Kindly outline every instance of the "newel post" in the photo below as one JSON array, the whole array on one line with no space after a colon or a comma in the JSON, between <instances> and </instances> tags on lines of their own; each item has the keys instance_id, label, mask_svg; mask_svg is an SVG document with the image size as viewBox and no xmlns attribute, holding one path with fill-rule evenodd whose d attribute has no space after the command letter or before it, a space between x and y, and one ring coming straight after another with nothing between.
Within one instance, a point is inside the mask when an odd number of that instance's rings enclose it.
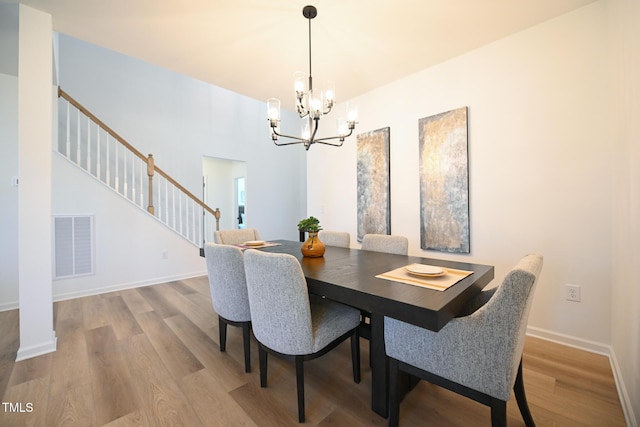
<instances>
[{"instance_id":1,"label":"newel post","mask_svg":"<svg viewBox=\"0 0 640 427\"><path fill-rule=\"evenodd\" d=\"M147 173L149 181L148 190L148 204L147 211L153 215L154 215L153 196L153 188L154 162L153 154L149 154L147 160Z\"/></svg>"},{"instance_id":2,"label":"newel post","mask_svg":"<svg viewBox=\"0 0 640 427\"><path fill-rule=\"evenodd\" d=\"M217 207L213 214L216 220L216 231L219 231L219 221L221 216L221 212L220 211Z\"/></svg>"}]
</instances>

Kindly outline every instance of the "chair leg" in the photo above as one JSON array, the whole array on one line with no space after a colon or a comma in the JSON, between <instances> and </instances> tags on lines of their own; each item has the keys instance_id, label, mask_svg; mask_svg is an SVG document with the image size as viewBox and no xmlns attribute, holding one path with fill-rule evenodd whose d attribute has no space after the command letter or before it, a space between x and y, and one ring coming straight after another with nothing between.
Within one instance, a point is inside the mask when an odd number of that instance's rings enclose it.
<instances>
[{"instance_id":1,"label":"chair leg","mask_svg":"<svg viewBox=\"0 0 640 427\"><path fill-rule=\"evenodd\" d=\"M529 409L526 397L523 380L522 363L522 358L518 368L516 379L514 386L514 391L517 403L526 426L529 427L535 427L535 424Z\"/></svg>"},{"instance_id":2,"label":"chair leg","mask_svg":"<svg viewBox=\"0 0 640 427\"><path fill-rule=\"evenodd\" d=\"M359 336L357 327L351 337L351 351L352 355L353 377L355 383L360 383L361 379L360 355Z\"/></svg>"},{"instance_id":3,"label":"chair leg","mask_svg":"<svg viewBox=\"0 0 640 427\"><path fill-rule=\"evenodd\" d=\"M490 406L491 410L491 417L492 427L506 427L507 423L507 419L506 408L507 408L506 401L501 400L492 398Z\"/></svg>"},{"instance_id":4,"label":"chair leg","mask_svg":"<svg viewBox=\"0 0 640 427\"><path fill-rule=\"evenodd\" d=\"M246 322L242 324L243 338L244 350L244 354L245 372L247 373L251 372L251 368L250 345L250 322Z\"/></svg>"},{"instance_id":5,"label":"chair leg","mask_svg":"<svg viewBox=\"0 0 640 427\"><path fill-rule=\"evenodd\" d=\"M302 356L295 356L296 373L297 391L298 404L298 408L299 422L304 424L305 420L305 414L304 391L304 360Z\"/></svg>"},{"instance_id":6,"label":"chair leg","mask_svg":"<svg viewBox=\"0 0 640 427\"><path fill-rule=\"evenodd\" d=\"M226 351L226 343L227 327L227 323L222 317L218 316L219 324L219 343L221 353Z\"/></svg>"},{"instance_id":7,"label":"chair leg","mask_svg":"<svg viewBox=\"0 0 640 427\"><path fill-rule=\"evenodd\" d=\"M268 352L259 344L259 358L260 380L260 384L263 388L267 386L267 358Z\"/></svg>"}]
</instances>

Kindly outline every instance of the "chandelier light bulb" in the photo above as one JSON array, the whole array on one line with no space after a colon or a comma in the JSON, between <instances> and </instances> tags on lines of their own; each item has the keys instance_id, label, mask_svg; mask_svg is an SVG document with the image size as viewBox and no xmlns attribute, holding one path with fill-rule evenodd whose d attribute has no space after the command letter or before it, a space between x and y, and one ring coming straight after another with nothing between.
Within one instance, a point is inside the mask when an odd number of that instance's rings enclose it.
<instances>
[{"instance_id":1,"label":"chandelier light bulb","mask_svg":"<svg viewBox=\"0 0 640 427\"><path fill-rule=\"evenodd\" d=\"M301 136L303 140L307 141L310 139L311 135L311 131L308 120L307 122L306 120L302 127L302 129Z\"/></svg>"},{"instance_id":2,"label":"chandelier light bulb","mask_svg":"<svg viewBox=\"0 0 640 427\"><path fill-rule=\"evenodd\" d=\"M357 104L352 103L348 103L347 106L347 121L354 124L357 123L358 117L358 108Z\"/></svg>"},{"instance_id":3,"label":"chandelier light bulb","mask_svg":"<svg viewBox=\"0 0 640 427\"><path fill-rule=\"evenodd\" d=\"M322 94L321 92L311 92L310 95L310 104L311 116L314 118L318 117L318 118L322 115L323 111L322 112L323 107Z\"/></svg>"},{"instance_id":4,"label":"chandelier light bulb","mask_svg":"<svg viewBox=\"0 0 640 427\"><path fill-rule=\"evenodd\" d=\"M273 128L273 123L280 120L280 100L276 98L270 98L267 102L267 108L268 118L271 123Z\"/></svg>"},{"instance_id":5,"label":"chandelier light bulb","mask_svg":"<svg viewBox=\"0 0 640 427\"><path fill-rule=\"evenodd\" d=\"M337 120L337 134L341 137L343 137L349 133L348 125L346 119L343 117L339 117Z\"/></svg>"},{"instance_id":6,"label":"chandelier light bulb","mask_svg":"<svg viewBox=\"0 0 640 427\"><path fill-rule=\"evenodd\" d=\"M324 93L327 104L332 104L335 100L335 86L333 82L329 81L325 84L325 91Z\"/></svg>"},{"instance_id":7,"label":"chandelier light bulb","mask_svg":"<svg viewBox=\"0 0 640 427\"><path fill-rule=\"evenodd\" d=\"M299 95L305 92L306 79L307 79L306 73L299 71L294 73L294 88L295 92Z\"/></svg>"}]
</instances>

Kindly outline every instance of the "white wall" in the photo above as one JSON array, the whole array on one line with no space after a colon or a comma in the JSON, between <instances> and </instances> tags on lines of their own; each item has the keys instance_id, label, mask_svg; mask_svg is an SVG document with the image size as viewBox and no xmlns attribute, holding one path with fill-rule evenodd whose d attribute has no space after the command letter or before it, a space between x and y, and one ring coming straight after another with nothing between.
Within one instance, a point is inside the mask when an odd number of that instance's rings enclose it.
<instances>
[{"instance_id":1,"label":"white wall","mask_svg":"<svg viewBox=\"0 0 640 427\"><path fill-rule=\"evenodd\" d=\"M3 235L0 239L0 311L9 308L6 303L10 302L10 308L17 307L18 291L18 188L12 185L12 177L18 177L18 130L17 125L18 81L17 77L4 74L0 74L0 124L0 235Z\"/></svg>"},{"instance_id":2,"label":"white wall","mask_svg":"<svg viewBox=\"0 0 640 427\"><path fill-rule=\"evenodd\" d=\"M622 388L628 392L624 397L629 408L628 421L629 426L637 426L640 415L640 312L640 279L637 272L640 261L640 222L640 128L639 124L640 112L640 2L633 0L614 0L606 2L609 8L609 19L612 92L614 96L611 111L612 124L610 143L615 152L613 167L616 172L612 188L613 230L612 287L612 343Z\"/></svg>"},{"instance_id":3,"label":"white wall","mask_svg":"<svg viewBox=\"0 0 640 427\"><path fill-rule=\"evenodd\" d=\"M296 236L295 225L306 208L304 150L296 149L301 147L277 148L271 143L266 118L266 108L263 101L255 100L68 37L60 35L60 77L61 87L144 153L153 153L157 165L170 174L195 194L201 194L202 157L205 156L247 161L247 198L252 212L264 214L252 216L252 225L260 229L266 239Z\"/></svg>"},{"instance_id":4,"label":"white wall","mask_svg":"<svg viewBox=\"0 0 640 427\"><path fill-rule=\"evenodd\" d=\"M589 6L506 38L368 93L356 99L360 106L360 123L356 131L363 132L389 126L391 134L391 232L410 238L410 254L460 259L496 265L497 284L521 256L532 251L544 254L544 266L529 322L540 333L565 334L602 350L611 342L611 154L607 118L606 16L603 2ZM418 119L464 106L469 106L469 140L471 256L458 256L421 250L419 232ZM342 229L356 235L356 148L353 136L341 149L314 147L308 153L308 213L320 218L325 229ZM565 284L582 285L582 303L565 301Z\"/></svg>"},{"instance_id":5,"label":"white wall","mask_svg":"<svg viewBox=\"0 0 640 427\"><path fill-rule=\"evenodd\" d=\"M18 5L5 3L0 2L0 74L5 74L15 76L18 74Z\"/></svg>"},{"instance_id":6,"label":"white wall","mask_svg":"<svg viewBox=\"0 0 640 427\"><path fill-rule=\"evenodd\" d=\"M200 257L198 248L153 218L147 213L70 162L62 156L54 153L53 159L55 196L52 201L52 209L55 215L93 215L94 219L95 275L53 281L53 293L56 300L67 299L87 295L107 292L121 288L139 286L174 280L202 274L206 271L204 260Z\"/></svg>"},{"instance_id":7,"label":"white wall","mask_svg":"<svg viewBox=\"0 0 640 427\"><path fill-rule=\"evenodd\" d=\"M297 239L296 223L306 214L305 154L301 147L286 149L274 147L269 136L264 103L222 89L60 34L59 41L59 78L61 87L121 136L145 154L152 153L157 165L196 195L202 194L203 156L233 159L247 162L247 209L251 214L251 226L258 228L264 239ZM104 291L123 286L152 283L205 273L205 268L196 248L186 246L171 232L161 232L154 221L146 215L131 214L104 191L95 190L94 185L75 178L75 173L58 160L54 161L53 180L53 214L94 214L96 233L96 276L54 282L54 295L56 299ZM168 259L160 259L165 250L169 250ZM236 215L232 212L222 212L223 216Z\"/></svg>"},{"instance_id":8,"label":"white wall","mask_svg":"<svg viewBox=\"0 0 640 427\"><path fill-rule=\"evenodd\" d=\"M0 237L0 294L0 311L6 309L5 302L10 300L15 307L18 297L18 188L12 185L12 177L18 176L18 51L18 4L0 4L0 95L0 152Z\"/></svg>"}]
</instances>

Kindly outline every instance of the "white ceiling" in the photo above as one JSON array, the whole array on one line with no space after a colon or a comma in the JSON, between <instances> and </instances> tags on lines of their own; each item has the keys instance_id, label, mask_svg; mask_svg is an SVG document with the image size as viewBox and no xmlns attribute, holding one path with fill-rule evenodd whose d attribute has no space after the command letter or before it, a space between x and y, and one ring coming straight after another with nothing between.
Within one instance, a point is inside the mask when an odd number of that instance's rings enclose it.
<instances>
[{"instance_id":1,"label":"white ceiling","mask_svg":"<svg viewBox=\"0 0 640 427\"><path fill-rule=\"evenodd\" d=\"M596 0L315 0L229 0L19 0L24 4L51 14L56 31L172 70L260 100L276 97L288 102L293 96L292 74L297 70L308 71L308 24L301 11L305 4L315 4L319 14L312 22L313 77L316 85L325 80L335 80L338 101L350 98L506 36L591 3Z\"/></svg>"}]
</instances>

